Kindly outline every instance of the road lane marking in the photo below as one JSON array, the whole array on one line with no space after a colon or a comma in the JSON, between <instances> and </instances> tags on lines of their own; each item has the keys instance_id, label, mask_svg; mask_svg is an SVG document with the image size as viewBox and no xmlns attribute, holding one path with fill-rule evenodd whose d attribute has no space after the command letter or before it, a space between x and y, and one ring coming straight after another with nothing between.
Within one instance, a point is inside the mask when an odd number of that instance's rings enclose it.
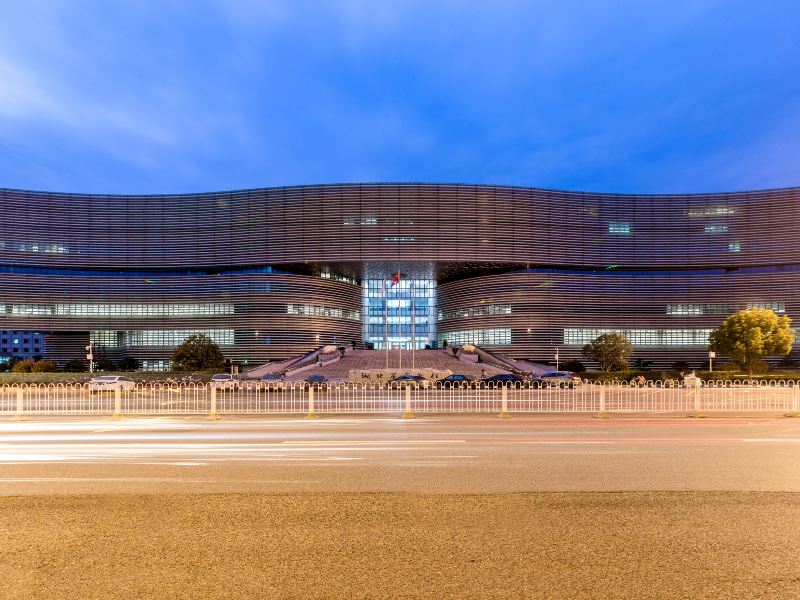
<instances>
[{"instance_id":1,"label":"road lane marking","mask_svg":"<svg viewBox=\"0 0 800 600\"><path fill-rule=\"evenodd\" d=\"M783 443L800 443L800 438L749 438L739 440L743 442L760 443L770 443L774 442Z\"/></svg>"}]
</instances>

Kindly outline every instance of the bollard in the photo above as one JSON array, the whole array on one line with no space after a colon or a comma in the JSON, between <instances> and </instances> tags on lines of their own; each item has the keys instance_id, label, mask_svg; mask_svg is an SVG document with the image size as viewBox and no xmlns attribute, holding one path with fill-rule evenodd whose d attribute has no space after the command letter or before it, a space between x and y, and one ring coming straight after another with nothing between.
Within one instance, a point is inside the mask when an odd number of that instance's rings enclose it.
<instances>
[{"instance_id":1,"label":"bollard","mask_svg":"<svg viewBox=\"0 0 800 600\"><path fill-rule=\"evenodd\" d=\"M797 382L792 382L792 406L791 411L784 414L785 417L794 418L800 417L800 399L798 395L798 391Z\"/></svg>"},{"instance_id":2,"label":"bollard","mask_svg":"<svg viewBox=\"0 0 800 600\"><path fill-rule=\"evenodd\" d=\"M405 388L405 412L402 417L404 419L414 419L415 415L411 411L411 385L407 384Z\"/></svg>"},{"instance_id":3,"label":"bollard","mask_svg":"<svg viewBox=\"0 0 800 600\"><path fill-rule=\"evenodd\" d=\"M319 415L316 414L314 410L314 388L311 386L309 386L308 391L308 413L304 418L308 420L318 419Z\"/></svg>"},{"instance_id":4,"label":"bollard","mask_svg":"<svg viewBox=\"0 0 800 600\"><path fill-rule=\"evenodd\" d=\"M601 385L600 389L599 406L599 412L595 414L595 418L602 419L606 419L611 418L607 411L606 407L605 386Z\"/></svg>"},{"instance_id":5,"label":"bollard","mask_svg":"<svg viewBox=\"0 0 800 600\"><path fill-rule=\"evenodd\" d=\"M208 416L205 420L215 421L220 420L223 418L217 414L217 388L211 383L210 390L210 411Z\"/></svg>"},{"instance_id":6,"label":"bollard","mask_svg":"<svg viewBox=\"0 0 800 600\"><path fill-rule=\"evenodd\" d=\"M114 390L114 412L111 419L118 420L122 418L121 409L121 401L122 391L120 386L116 386Z\"/></svg>"},{"instance_id":7,"label":"bollard","mask_svg":"<svg viewBox=\"0 0 800 600\"><path fill-rule=\"evenodd\" d=\"M501 389L501 411L497 418L504 419L509 419L512 417L508 411L507 400L508 392L507 388L504 384Z\"/></svg>"},{"instance_id":8,"label":"bollard","mask_svg":"<svg viewBox=\"0 0 800 600\"><path fill-rule=\"evenodd\" d=\"M16 412L14 420L19 421L23 421L27 420L24 414L24 392L22 388L18 386L16 393Z\"/></svg>"},{"instance_id":9,"label":"bollard","mask_svg":"<svg viewBox=\"0 0 800 600\"><path fill-rule=\"evenodd\" d=\"M686 415L691 418L705 418L707 415L701 411L700 407L699 390L699 385L693 385L693 388L691 392L693 396L693 410Z\"/></svg>"}]
</instances>

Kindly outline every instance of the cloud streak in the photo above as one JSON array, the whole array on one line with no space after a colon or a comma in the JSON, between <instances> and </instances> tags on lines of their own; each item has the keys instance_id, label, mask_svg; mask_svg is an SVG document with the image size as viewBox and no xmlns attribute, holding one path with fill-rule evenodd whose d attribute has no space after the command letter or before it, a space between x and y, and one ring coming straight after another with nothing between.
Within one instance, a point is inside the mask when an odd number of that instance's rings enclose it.
<instances>
[{"instance_id":1,"label":"cloud streak","mask_svg":"<svg viewBox=\"0 0 800 600\"><path fill-rule=\"evenodd\" d=\"M103 193L161 193L356 180L457 181L632 192L713 191L798 184L794 163L800 131L800 46L791 24L798 21L800 6L787 1L767 8L738 1L677 1L661 7L639 2L502 2L483 5L472 2L287 2L108 3L35 2L13 5L0 23L0 186Z\"/></svg>"}]
</instances>

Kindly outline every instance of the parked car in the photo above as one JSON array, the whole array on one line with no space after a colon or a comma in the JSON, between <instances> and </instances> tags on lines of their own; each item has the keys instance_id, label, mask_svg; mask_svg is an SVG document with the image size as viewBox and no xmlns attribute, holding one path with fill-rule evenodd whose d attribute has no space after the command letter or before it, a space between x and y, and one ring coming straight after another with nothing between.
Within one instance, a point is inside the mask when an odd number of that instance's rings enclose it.
<instances>
[{"instance_id":1,"label":"parked car","mask_svg":"<svg viewBox=\"0 0 800 600\"><path fill-rule=\"evenodd\" d=\"M430 387L431 383L429 380L420 375L415 375L407 373L393 378L387 383L396 386L401 386L408 385L412 387L420 387L425 389Z\"/></svg>"},{"instance_id":2,"label":"parked car","mask_svg":"<svg viewBox=\"0 0 800 600\"><path fill-rule=\"evenodd\" d=\"M120 389L123 390L134 389L136 385L134 381L124 376L118 376L109 375L96 377L90 380L89 385L90 391L99 391Z\"/></svg>"},{"instance_id":3,"label":"parked car","mask_svg":"<svg viewBox=\"0 0 800 600\"><path fill-rule=\"evenodd\" d=\"M212 386L218 389L239 389L239 382L232 374L226 373L219 373L213 375L210 382Z\"/></svg>"},{"instance_id":4,"label":"parked car","mask_svg":"<svg viewBox=\"0 0 800 600\"><path fill-rule=\"evenodd\" d=\"M284 376L278 373L267 373L262 376L259 384L262 389L283 391L285 388L285 380Z\"/></svg>"},{"instance_id":5,"label":"parked car","mask_svg":"<svg viewBox=\"0 0 800 600\"><path fill-rule=\"evenodd\" d=\"M310 375L303 380L302 383L305 387L324 388L328 388L328 380L326 376L320 375Z\"/></svg>"},{"instance_id":6,"label":"parked car","mask_svg":"<svg viewBox=\"0 0 800 600\"><path fill-rule=\"evenodd\" d=\"M489 387L511 386L522 387L528 384L528 381L517 375L511 374L496 374L481 380L481 383Z\"/></svg>"},{"instance_id":7,"label":"parked car","mask_svg":"<svg viewBox=\"0 0 800 600\"><path fill-rule=\"evenodd\" d=\"M436 387L448 389L459 388L472 387L475 380L471 377L461 374L452 374L433 382Z\"/></svg>"},{"instance_id":8,"label":"parked car","mask_svg":"<svg viewBox=\"0 0 800 600\"><path fill-rule=\"evenodd\" d=\"M534 386L543 387L567 387L571 388L582 384L582 380L572 372L566 371L554 371L542 374L534 378L532 382Z\"/></svg>"}]
</instances>

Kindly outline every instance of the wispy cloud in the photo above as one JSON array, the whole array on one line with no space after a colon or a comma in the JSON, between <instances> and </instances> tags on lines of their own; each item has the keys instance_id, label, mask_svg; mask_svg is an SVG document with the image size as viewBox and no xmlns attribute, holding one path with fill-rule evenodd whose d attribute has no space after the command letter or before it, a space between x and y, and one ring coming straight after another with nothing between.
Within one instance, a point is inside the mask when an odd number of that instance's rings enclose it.
<instances>
[{"instance_id":1,"label":"wispy cloud","mask_svg":"<svg viewBox=\"0 0 800 600\"><path fill-rule=\"evenodd\" d=\"M769 8L738 0L678 1L660 6L635 1L471 2L465 0L377 2L362 0L226 1L142 3L33 1L10 5L0 20L0 186L119 192L173 192L359 179L474 181L609 191L679 191L787 185L797 178L792 159L797 155L800 45L791 24L800 18L800 5L786 1Z\"/></svg>"}]
</instances>

